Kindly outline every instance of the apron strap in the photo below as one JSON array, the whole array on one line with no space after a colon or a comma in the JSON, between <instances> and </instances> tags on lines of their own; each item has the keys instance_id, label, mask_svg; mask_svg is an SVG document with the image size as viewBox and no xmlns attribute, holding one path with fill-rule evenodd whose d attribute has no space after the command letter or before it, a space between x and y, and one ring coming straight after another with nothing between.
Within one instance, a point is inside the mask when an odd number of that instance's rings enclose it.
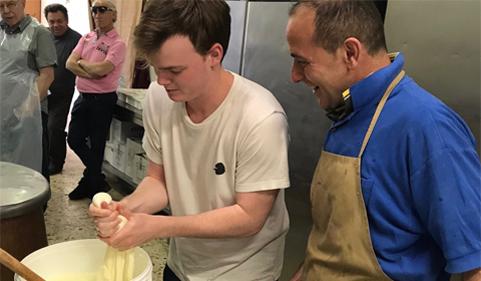
<instances>
[{"instance_id":1,"label":"apron strap","mask_svg":"<svg viewBox=\"0 0 481 281\"><path fill-rule=\"evenodd\" d=\"M358 157L361 158L363 153L372 134L374 128L377 122L379 116L388 98L393 90L404 76L406 71L402 70L390 84L377 107L366 134L363 141L361 149L359 153Z\"/></svg>"}]
</instances>

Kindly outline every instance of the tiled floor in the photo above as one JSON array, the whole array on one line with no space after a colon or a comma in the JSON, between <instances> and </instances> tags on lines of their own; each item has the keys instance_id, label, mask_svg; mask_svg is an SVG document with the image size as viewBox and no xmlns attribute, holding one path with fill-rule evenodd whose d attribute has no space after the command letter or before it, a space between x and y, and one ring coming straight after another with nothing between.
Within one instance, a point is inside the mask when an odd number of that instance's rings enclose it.
<instances>
[{"instance_id":1,"label":"tiled floor","mask_svg":"<svg viewBox=\"0 0 481 281\"><path fill-rule=\"evenodd\" d=\"M68 199L67 195L76 185L83 171L83 165L74 153L69 150L66 162L62 173L51 177L51 184L52 196L49 202L45 217L47 234L49 245L61 242L80 239L87 239L96 238L93 222L88 215L87 210L90 200L86 199L78 201L72 201ZM153 265L153 281L158 281L162 280L162 271L166 260L168 243L163 239L150 242L141 247L150 255ZM115 200L121 199L123 195L113 189L109 192Z\"/></svg>"}]
</instances>

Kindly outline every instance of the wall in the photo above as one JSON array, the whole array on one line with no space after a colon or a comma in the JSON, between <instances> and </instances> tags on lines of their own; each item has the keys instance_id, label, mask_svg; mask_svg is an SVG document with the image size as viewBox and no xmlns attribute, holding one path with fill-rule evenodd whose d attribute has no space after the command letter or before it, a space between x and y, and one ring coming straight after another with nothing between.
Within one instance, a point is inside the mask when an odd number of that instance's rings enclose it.
<instances>
[{"instance_id":1,"label":"wall","mask_svg":"<svg viewBox=\"0 0 481 281\"><path fill-rule=\"evenodd\" d=\"M246 77L257 82L271 91L282 105L287 114L290 134L289 159L290 179L291 187L286 190L285 196L290 218L290 230L287 236L285 250L283 271L281 281L287 280L299 266L303 259L309 231L311 227L309 195L309 190L311 178L322 148L323 138L331 122L327 119L318 104L310 88L301 83L295 84L291 82L291 67L292 61L285 36L285 29L288 19L288 11L292 3L286 2L255 2L249 1L247 9L244 44L242 59L242 74Z\"/></svg>"},{"instance_id":2,"label":"wall","mask_svg":"<svg viewBox=\"0 0 481 281\"><path fill-rule=\"evenodd\" d=\"M127 50L122 68L122 77L120 83L120 87L128 87L132 84L134 64L135 64L136 52L133 46L133 35L134 29L138 22L139 22L142 9L142 0L112 0L116 6L117 12L117 20L115 23L115 28L127 46Z\"/></svg>"},{"instance_id":3,"label":"wall","mask_svg":"<svg viewBox=\"0 0 481 281\"><path fill-rule=\"evenodd\" d=\"M40 7L41 9L41 0L27 0L26 2L25 9L25 13L35 18L39 21L40 21L42 15L41 12Z\"/></svg>"},{"instance_id":4,"label":"wall","mask_svg":"<svg viewBox=\"0 0 481 281\"><path fill-rule=\"evenodd\" d=\"M406 61L405 68L407 74L414 78L416 82L439 98L460 114L470 127L477 140L479 154L480 134L480 79L481 45L480 1L476 0L452 1L447 0L429 1L396 1L388 1L387 15L385 25L388 47L390 51L401 51L405 56Z\"/></svg>"},{"instance_id":5,"label":"wall","mask_svg":"<svg viewBox=\"0 0 481 281\"><path fill-rule=\"evenodd\" d=\"M69 26L78 32L82 35L88 33L90 30L89 16L90 14L87 0L42 0L41 2L42 16L41 23L48 27L47 22L43 14L44 7L50 4L57 3L64 5L67 9L69 14ZM30 0L26 1L29 2Z\"/></svg>"}]
</instances>

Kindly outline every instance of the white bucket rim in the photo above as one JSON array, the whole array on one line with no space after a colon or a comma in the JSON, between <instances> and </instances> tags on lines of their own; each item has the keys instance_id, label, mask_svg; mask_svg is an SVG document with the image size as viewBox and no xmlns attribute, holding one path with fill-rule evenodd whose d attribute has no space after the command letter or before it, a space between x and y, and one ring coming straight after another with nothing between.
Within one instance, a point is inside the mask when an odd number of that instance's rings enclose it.
<instances>
[{"instance_id":1,"label":"white bucket rim","mask_svg":"<svg viewBox=\"0 0 481 281\"><path fill-rule=\"evenodd\" d=\"M107 246L104 242L98 239L81 239L77 240L74 240L62 242L50 245L37 250L31 253L21 260L21 263L27 265L30 263L34 262L38 259L41 259L56 253L64 252L66 247L70 249L81 248L85 248L86 245L90 245L94 246L96 245ZM141 255L147 261L147 265L145 269L139 274L132 279L132 281L151 280L151 275L149 279L145 279L147 275L152 274L153 267L151 258L145 250L139 247L135 247L134 249L138 248L137 253ZM14 280L22 280L16 273Z\"/></svg>"}]
</instances>

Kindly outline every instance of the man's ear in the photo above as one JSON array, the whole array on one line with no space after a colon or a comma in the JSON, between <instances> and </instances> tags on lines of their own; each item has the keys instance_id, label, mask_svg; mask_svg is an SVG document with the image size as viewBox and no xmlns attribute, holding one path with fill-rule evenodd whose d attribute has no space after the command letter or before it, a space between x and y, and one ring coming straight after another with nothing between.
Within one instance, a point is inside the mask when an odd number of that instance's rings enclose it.
<instances>
[{"instance_id":1,"label":"man's ear","mask_svg":"<svg viewBox=\"0 0 481 281\"><path fill-rule=\"evenodd\" d=\"M208 54L207 54L210 60L211 66L221 65L222 59L224 55L224 51L222 45L218 43L214 43L208 52Z\"/></svg>"},{"instance_id":2,"label":"man's ear","mask_svg":"<svg viewBox=\"0 0 481 281\"><path fill-rule=\"evenodd\" d=\"M349 37L344 41L343 46L343 58L348 68L351 69L355 68L358 65L361 53L362 44L357 38L353 37Z\"/></svg>"}]
</instances>

